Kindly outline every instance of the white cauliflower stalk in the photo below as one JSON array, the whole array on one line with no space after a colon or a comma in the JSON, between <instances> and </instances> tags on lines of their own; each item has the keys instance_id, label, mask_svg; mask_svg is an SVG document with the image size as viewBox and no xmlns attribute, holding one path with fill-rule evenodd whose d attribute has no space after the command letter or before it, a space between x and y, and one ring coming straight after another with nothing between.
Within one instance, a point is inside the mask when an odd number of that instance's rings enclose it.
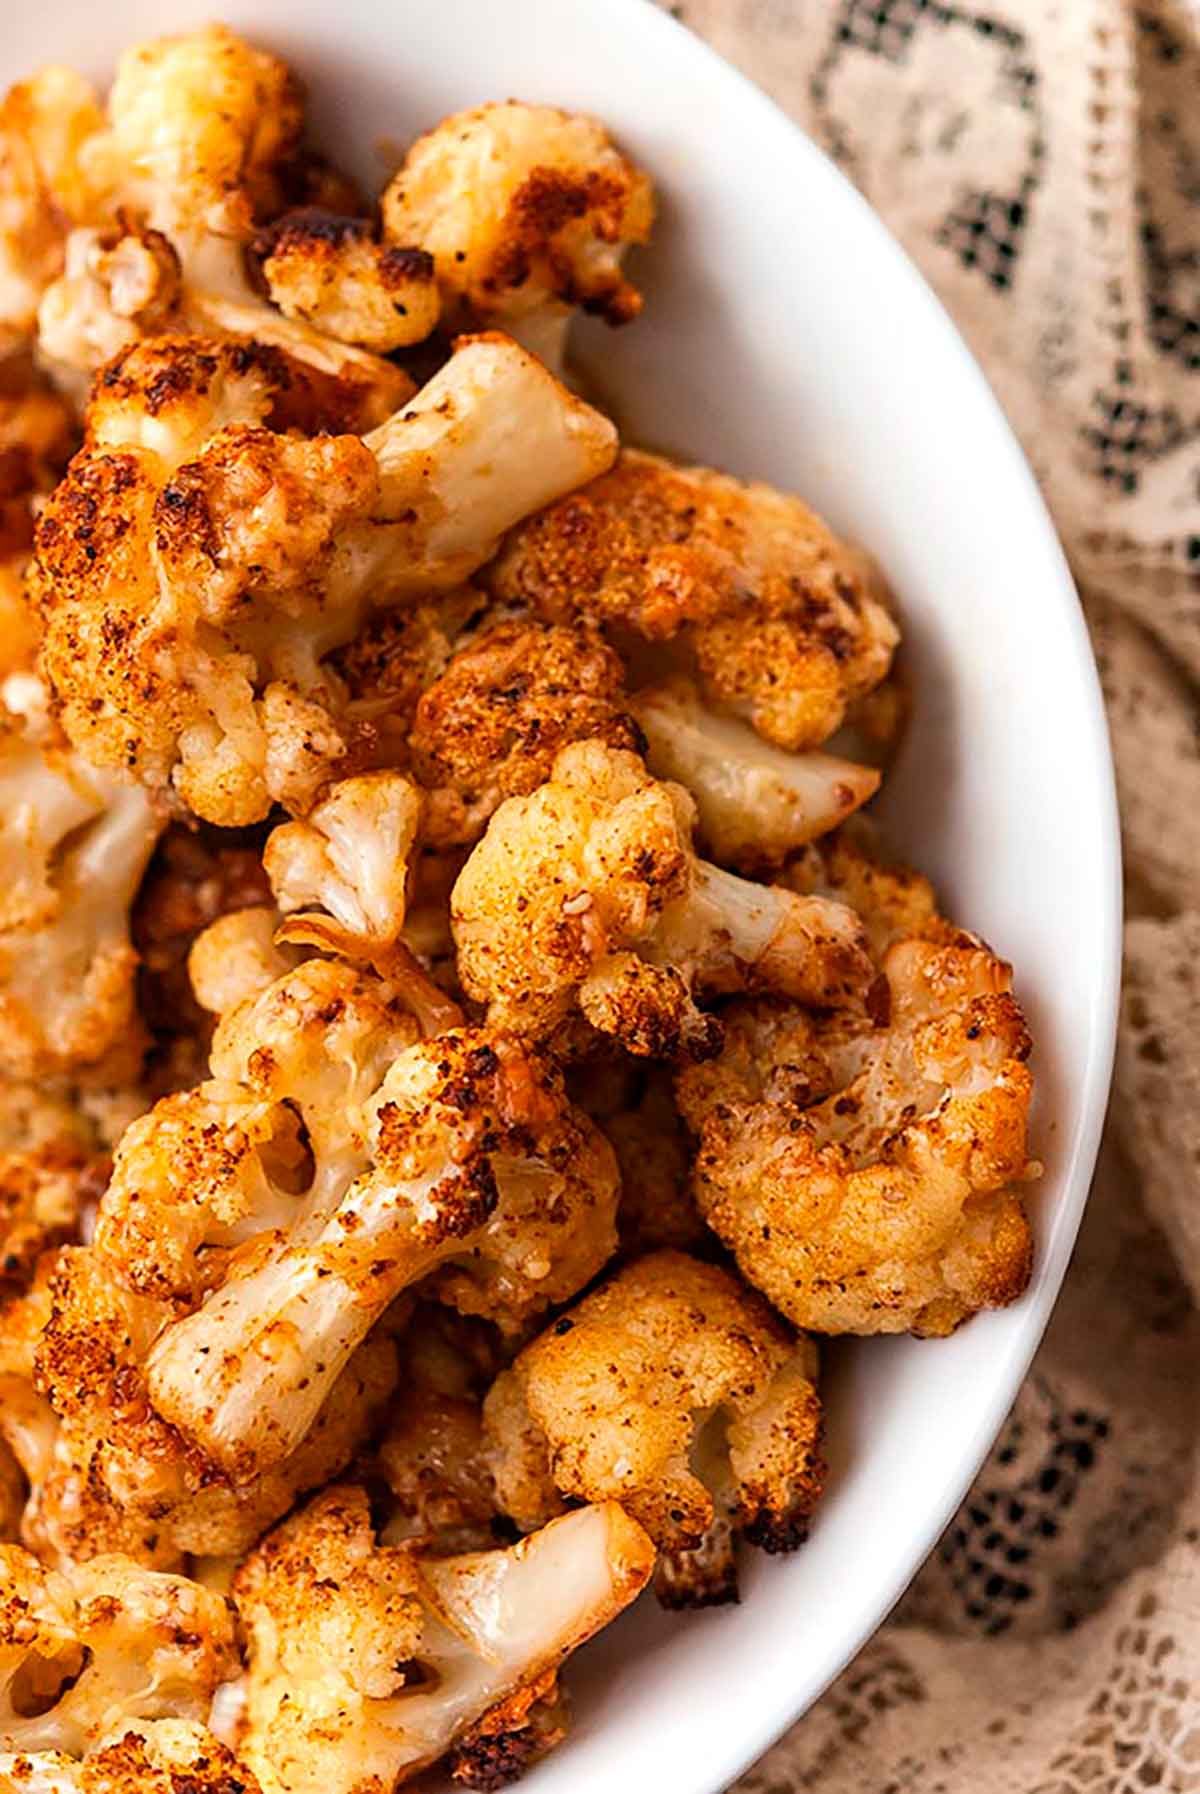
<instances>
[{"instance_id":1,"label":"white cauliflower stalk","mask_svg":"<svg viewBox=\"0 0 1200 1794\"><path fill-rule=\"evenodd\" d=\"M442 1559L376 1543L366 1493L352 1486L330 1489L271 1535L236 1575L233 1592L249 1646L242 1756L265 1785L294 1794L384 1794L449 1753L453 1778L468 1783L507 1762L508 1776L529 1760L521 1738L532 1700L548 1692L562 1660L614 1618L642 1589L653 1565L654 1550L644 1532L614 1504L590 1507L556 1521L511 1549Z\"/></svg>"},{"instance_id":2,"label":"white cauliflower stalk","mask_svg":"<svg viewBox=\"0 0 1200 1794\"><path fill-rule=\"evenodd\" d=\"M681 783L696 802L699 838L718 863L749 869L778 866L802 846L833 829L877 792L881 775L875 770L821 751L790 753L761 738L744 721L706 709L692 680L680 676L640 690L628 701L647 741L646 763L652 775Z\"/></svg>"}]
</instances>

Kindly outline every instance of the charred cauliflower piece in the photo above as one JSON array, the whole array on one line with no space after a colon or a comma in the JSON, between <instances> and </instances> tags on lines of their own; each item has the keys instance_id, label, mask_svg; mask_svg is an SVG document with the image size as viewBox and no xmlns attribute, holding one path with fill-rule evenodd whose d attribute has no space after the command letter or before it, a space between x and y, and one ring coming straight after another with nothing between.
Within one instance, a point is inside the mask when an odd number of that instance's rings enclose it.
<instances>
[{"instance_id":1,"label":"charred cauliflower piece","mask_svg":"<svg viewBox=\"0 0 1200 1794\"><path fill-rule=\"evenodd\" d=\"M866 1013L825 1015L771 1003L735 1005L726 1013L726 1048L713 1064L684 1071L677 1084L681 1110L700 1139L693 1188L703 1216L734 1254L744 1275L795 1323L823 1332L946 1334L979 1308L1006 1305L1021 1296L1031 1272L1031 1235L1015 1184L1031 1174L1025 1131L1033 1084L1026 1062L1031 1043L1011 988L1011 970L975 938L936 921L915 937L897 940L883 957L884 984Z\"/></svg>"},{"instance_id":2,"label":"charred cauliflower piece","mask_svg":"<svg viewBox=\"0 0 1200 1794\"><path fill-rule=\"evenodd\" d=\"M476 1765L522 1759L521 1739L489 1725L488 1716L508 1710L524 1730L530 1695L547 1690L562 1660L623 1610L644 1586L653 1563L653 1547L641 1529L614 1504L582 1509L509 1549L441 1559L376 1543L365 1492L342 1486L328 1490L273 1533L237 1573L234 1596L248 1642L247 1701L241 1755L264 1784L285 1794L383 1794L458 1747L450 1768L469 1785Z\"/></svg>"},{"instance_id":3,"label":"charred cauliflower piece","mask_svg":"<svg viewBox=\"0 0 1200 1794\"><path fill-rule=\"evenodd\" d=\"M647 1531L661 1551L658 1588L668 1606L736 1599L735 1533L773 1552L792 1550L803 1541L821 1486L820 1405L815 1386L816 1354L730 1273L675 1252L662 1250L618 1273L523 1350L484 1403L499 1498L521 1526L540 1523L537 1481L528 1475L533 1436L540 1440L550 1486L563 1496L583 1501L617 1500Z\"/></svg>"},{"instance_id":4,"label":"charred cauliflower piece","mask_svg":"<svg viewBox=\"0 0 1200 1794\"><path fill-rule=\"evenodd\" d=\"M76 1238L84 1214L96 1204L107 1182L108 1160L73 1133L55 1137L41 1146L0 1152L0 1290L28 1282L43 1251Z\"/></svg>"},{"instance_id":5,"label":"charred cauliflower piece","mask_svg":"<svg viewBox=\"0 0 1200 1794\"><path fill-rule=\"evenodd\" d=\"M14 353L0 359L0 678L32 667L40 634L36 611L25 590L24 573L33 544L36 511L59 477L71 454L75 439L75 419L65 400L38 375L27 353Z\"/></svg>"},{"instance_id":6,"label":"charred cauliflower piece","mask_svg":"<svg viewBox=\"0 0 1200 1794\"><path fill-rule=\"evenodd\" d=\"M413 772L430 793L425 837L441 846L474 842L504 798L528 795L550 777L556 755L569 742L591 738L636 751L643 745L639 729L624 707L622 663L595 630L585 625L543 625L522 618L487 623L457 649L442 675L427 688L417 704L411 738Z\"/></svg>"},{"instance_id":7,"label":"charred cauliflower piece","mask_svg":"<svg viewBox=\"0 0 1200 1794\"><path fill-rule=\"evenodd\" d=\"M898 636L880 580L864 556L840 541L800 500L760 484L747 485L707 468L685 468L641 452L625 449L613 471L515 530L487 577L498 598L526 604L550 621L580 617L657 642L674 642L693 657L705 701L750 723L767 741L792 752L818 746L836 730L850 704L887 675Z\"/></svg>"},{"instance_id":8,"label":"charred cauliflower piece","mask_svg":"<svg viewBox=\"0 0 1200 1794\"><path fill-rule=\"evenodd\" d=\"M668 1069L651 1064L634 1099L600 1120L602 1130L614 1148L622 1177L618 1225L622 1257L631 1259L656 1248L669 1247L691 1252L714 1243L691 1194L691 1143L674 1100Z\"/></svg>"},{"instance_id":9,"label":"charred cauliflower piece","mask_svg":"<svg viewBox=\"0 0 1200 1794\"><path fill-rule=\"evenodd\" d=\"M457 584L490 554L510 522L606 465L616 446L612 426L558 385L535 360L502 337L466 340L409 407L368 436L297 437L267 428L273 404L288 387L287 366L270 349L170 336L136 348L105 368L87 412L87 442L40 520L35 573L46 625L43 655L71 739L98 765L125 767L150 787L173 786L185 804L206 820L232 826L260 820L275 801L302 815L355 746L339 681L322 660L357 632L370 607Z\"/></svg>"},{"instance_id":10,"label":"charred cauliflower piece","mask_svg":"<svg viewBox=\"0 0 1200 1794\"><path fill-rule=\"evenodd\" d=\"M935 892L929 880L912 869L884 858L874 832L856 822L815 843L791 859L780 875L780 881L800 893L822 895L851 905L862 920L875 960L880 963L888 948L897 941L919 935L927 926L939 920Z\"/></svg>"},{"instance_id":11,"label":"charred cauliflower piece","mask_svg":"<svg viewBox=\"0 0 1200 1794\"><path fill-rule=\"evenodd\" d=\"M425 340L438 324L441 306L433 259L427 251L378 241L371 221L358 217L344 217L313 207L288 212L258 235L254 245L271 298L286 317L303 320L338 340L384 354Z\"/></svg>"},{"instance_id":12,"label":"charred cauliflower piece","mask_svg":"<svg viewBox=\"0 0 1200 1794\"><path fill-rule=\"evenodd\" d=\"M163 823L146 792L90 765L63 740L45 716L46 691L32 675L16 674L4 683L0 720L0 843L5 865L5 888L0 900L0 1071L24 1080L93 1072L119 1048L136 1055L138 1030L133 998L137 959L129 937L129 911Z\"/></svg>"},{"instance_id":13,"label":"charred cauliflower piece","mask_svg":"<svg viewBox=\"0 0 1200 1794\"><path fill-rule=\"evenodd\" d=\"M0 1753L0 1786L14 1794L263 1794L252 1774L205 1727L178 1720L153 1720L125 1729L121 1735L79 1760L62 1752Z\"/></svg>"},{"instance_id":14,"label":"charred cauliflower piece","mask_svg":"<svg viewBox=\"0 0 1200 1794\"><path fill-rule=\"evenodd\" d=\"M580 307L615 324L627 323L641 311L641 295L620 270L625 248L648 240L655 210L650 179L615 148L598 120L552 108L509 101L450 116L415 143L382 198L384 238L393 244L419 246L432 256L446 312L505 328L557 370L570 313Z\"/></svg>"},{"instance_id":15,"label":"charred cauliflower piece","mask_svg":"<svg viewBox=\"0 0 1200 1794\"><path fill-rule=\"evenodd\" d=\"M163 1102L126 1132L96 1227L96 1257L138 1310L125 1319L126 1356L145 1381L139 1398L153 1432L174 1426L191 1444L191 1459L240 1484L290 1459L304 1440L351 1354L394 1295L435 1272L443 1300L513 1325L579 1289L612 1253L618 1177L610 1150L586 1119L570 1110L551 1067L520 1042L472 1030L413 1046L417 1030L393 985L347 966L313 959L222 1017L214 1040L211 1082ZM181 1446L157 1452L161 1473L174 1476ZM149 1491L156 1490L155 1452L142 1449ZM69 1355L87 1325L83 1312L63 1345Z\"/></svg>"},{"instance_id":16,"label":"charred cauliflower piece","mask_svg":"<svg viewBox=\"0 0 1200 1794\"><path fill-rule=\"evenodd\" d=\"M9 1747L28 1752L52 1751L79 1758L101 1741L122 1733L129 1721L171 1719L203 1722L216 1685L238 1671L233 1618L225 1602L185 1578L146 1571L118 1556L99 1558L66 1574L45 1569L31 1554L16 1546L0 1546L0 1731Z\"/></svg>"},{"instance_id":17,"label":"charred cauliflower piece","mask_svg":"<svg viewBox=\"0 0 1200 1794\"><path fill-rule=\"evenodd\" d=\"M308 1123L319 1172L292 1225L281 1218L274 1239L248 1242L245 1266L234 1255L225 1278L191 1314L171 1325L148 1354L147 1384L155 1409L236 1480L263 1471L295 1451L348 1355L395 1296L425 1278L449 1305L515 1327L584 1285L614 1251L617 1172L610 1148L585 1117L571 1110L551 1065L518 1039L482 1030L464 1030L410 1047L394 1059L372 1093L352 1111L361 1171L352 1180L350 1156L325 1177L321 1143ZM97 1239L123 1260L142 1218L123 1200L127 1187L120 1155ZM184 1262L174 1274L174 1297L196 1294L201 1265ZM172 1272L154 1274L165 1285Z\"/></svg>"},{"instance_id":18,"label":"charred cauliflower piece","mask_svg":"<svg viewBox=\"0 0 1200 1794\"><path fill-rule=\"evenodd\" d=\"M591 1024L635 1053L661 1056L683 1051L702 1057L717 1049L720 1024L696 1008L692 995L765 987L815 1001L831 1001L857 988L870 972L856 919L845 907L749 883L695 858L691 845L693 803L680 786L651 780L638 756L589 740L562 750L549 780L531 795L502 803L453 888L452 917L461 980L468 996L487 1004L490 1023L545 1035L577 1007Z\"/></svg>"},{"instance_id":19,"label":"charred cauliflower piece","mask_svg":"<svg viewBox=\"0 0 1200 1794\"><path fill-rule=\"evenodd\" d=\"M41 293L36 320L41 350L64 379L87 377L118 351L168 330L191 330L272 344L305 373L313 403L351 428L369 428L401 404L412 387L400 370L379 357L336 341L302 320L283 316L252 289L243 260L257 226L289 204L303 165L303 91L287 65L218 25L135 45L122 57L103 118L85 109L88 131L77 152L86 204L76 200L63 225L76 225L49 264L59 278Z\"/></svg>"},{"instance_id":20,"label":"charred cauliflower piece","mask_svg":"<svg viewBox=\"0 0 1200 1794\"><path fill-rule=\"evenodd\" d=\"M765 741L741 720L705 709L691 680L682 675L638 691L629 704L645 736L647 768L657 777L682 783L696 803L699 837L716 862L752 870L777 866L800 848L835 827L877 792L881 777L877 771L817 750L792 754Z\"/></svg>"},{"instance_id":21,"label":"charred cauliflower piece","mask_svg":"<svg viewBox=\"0 0 1200 1794\"><path fill-rule=\"evenodd\" d=\"M235 1483L223 1476L154 1412L146 1389L145 1360L174 1310L121 1286L110 1262L95 1250L75 1249L61 1253L50 1280L51 1311L34 1351L34 1376L48 1398L49 1413L28 1413L25 1439L11 1439L33 1491L23 1535L46 1559L64 1564L87 1561L106 1550L119 1549L154 1567L177 1568L185 1553L205 1556L244 1552L305 1492L341 1472L364 1440L395 1384L397 1369L394 1343L382 1336L371 1339L350 1357L298 1449L265 1473Z\"/></svg>"}]
</instances>

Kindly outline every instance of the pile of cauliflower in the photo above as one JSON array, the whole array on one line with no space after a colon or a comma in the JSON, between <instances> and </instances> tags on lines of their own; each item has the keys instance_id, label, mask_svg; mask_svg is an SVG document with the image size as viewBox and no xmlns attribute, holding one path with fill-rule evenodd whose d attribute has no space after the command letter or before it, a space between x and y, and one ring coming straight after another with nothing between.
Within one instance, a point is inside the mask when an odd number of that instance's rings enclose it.
<instances>
[{"instance_id":1,"label":"pile of cauliflower","mask_svg":"<svg viewBox=\"0 0 1200 1794\"><path fill-rule=\"evenodd\" d=\"M592 119L512 100L450 117L413 144L375 205L307 143L302 86L278 58L217 26L129 50L105 102L67 68L42 69L0 106L0 1318L0 1783L19 1791L382 1794L436 1762L465 1787L500 1788L565 1735L564 1660L650 1586L669 1609L736 1600L747 1554L802 1546L824 1481L816 1335L950 1332L978 1309L1014 1301L1030 1276L1029 1039L1005 962L941 915L927 881L889 862L858 812L880 787L905 711L893 600L875 567L793 496L623 446L612 422L567 383L570 321L581 310L625 326L643 305L623 258L651 233L652 184Z\"/></svg>"}]
</instances>

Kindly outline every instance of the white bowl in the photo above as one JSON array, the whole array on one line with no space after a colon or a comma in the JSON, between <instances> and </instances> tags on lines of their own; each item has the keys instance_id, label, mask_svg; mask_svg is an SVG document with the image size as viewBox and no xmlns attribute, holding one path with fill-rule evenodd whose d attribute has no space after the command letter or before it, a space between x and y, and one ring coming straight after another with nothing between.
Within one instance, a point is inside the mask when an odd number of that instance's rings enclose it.
<instances>
[{"instance_id":1,"label":"white bowl","mask_svg":"<svg viewBox=\"0 0 1200 1794\"><path fill-rule=\"evenodd\" d=\"M512 95L596 111L654 174L664 202L655 245L640 261L648 297L645 319L623 333L586 326L583 359L635 438L796 490L877 554L898 589L915 678L916 722L885 801L899 845L938 879L951 911L1013 959L1036 1039L1039 1091L1035 1145L1047 1172L1032 1198L1038 1253L1031 1290L1013 1309L977 1318L950 1340L849 1342L827 1352L831 1485L809 1544L785 1561L747 1553L741 1606L690 1616L663 1616L647 1600L576 1661L577 1721L568 1744L530 1777L537 1794L609 1794L614 1787L714 1794L802 1712L872 1631L902 1591L963 1495L1011 1403L1049 1314L1072 1248L1094 1161L1109 1081L1119 964L1119 842L1110 756L1096 673L1067 567L1027 467L981 375L937 303L858 195L779 111L695 38L641 0L130 0L63 0L7 8L0 75L11 80L43 60L67 61L102 79L129 40L221 17L292 58L314 91L317 129L337 157L377 180L379 140L403 141L450 110Z\"/></svg>"}]
</instances>

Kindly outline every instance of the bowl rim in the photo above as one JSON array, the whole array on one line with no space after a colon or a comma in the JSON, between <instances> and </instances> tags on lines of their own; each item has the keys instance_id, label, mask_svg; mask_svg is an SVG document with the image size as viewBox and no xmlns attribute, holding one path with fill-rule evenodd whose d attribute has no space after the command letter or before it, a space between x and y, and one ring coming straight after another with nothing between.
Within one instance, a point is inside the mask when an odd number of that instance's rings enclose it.
<instances>
[{"instance_id":1,"label":"bowl rim","mask_svg":"<svg viewBox=\"0 0 1200 1794\"><path fill-rule=\"evenodd\" d=\"M1043 1337L1073 1254L1099 1151L1113 1072L1120 998L1124 901L1120 821L1111 740L1096 660L1079 596L1059 537L1026 455L989 381L941 299L886 224L840 167L784 108L704 38L654 0L620 0L624 12L642 14L641 26L661 35L665 60L687 59L734 87L742 103L758 112L765 126L788 141L789 153L807 162L811 178L834 190L891 271L938 326L964 385L973 388L978 405L991 415L998 450L1002 445L1016 488L1023 486L1027 499L1025 526L1037 535L1074 647L1088 733L1084 751L1093 768L1104 876L1095 893L1102 950L1097 960L1088 1029L1089 1051L1079 1074L1080 1120L1070 1156L1062 1166L1058 1228L1044 1251L1037 1287L1026 1298L1024 1324L997 1370L992 1396L959 1449L959 1470L897 1561L897 1568L865 1612L860 1602L820 1675L798 1695L789 1693L786 1679L757 1701L753 1742L745 1732L709 1758L708 1790L719 1794L758 1761L820 1698L884 1623L966 1497L1014 1402ZM578 10L592 12L602 3L612 18L613 0L570 0Z\"/></svg>"}]
</instances>

